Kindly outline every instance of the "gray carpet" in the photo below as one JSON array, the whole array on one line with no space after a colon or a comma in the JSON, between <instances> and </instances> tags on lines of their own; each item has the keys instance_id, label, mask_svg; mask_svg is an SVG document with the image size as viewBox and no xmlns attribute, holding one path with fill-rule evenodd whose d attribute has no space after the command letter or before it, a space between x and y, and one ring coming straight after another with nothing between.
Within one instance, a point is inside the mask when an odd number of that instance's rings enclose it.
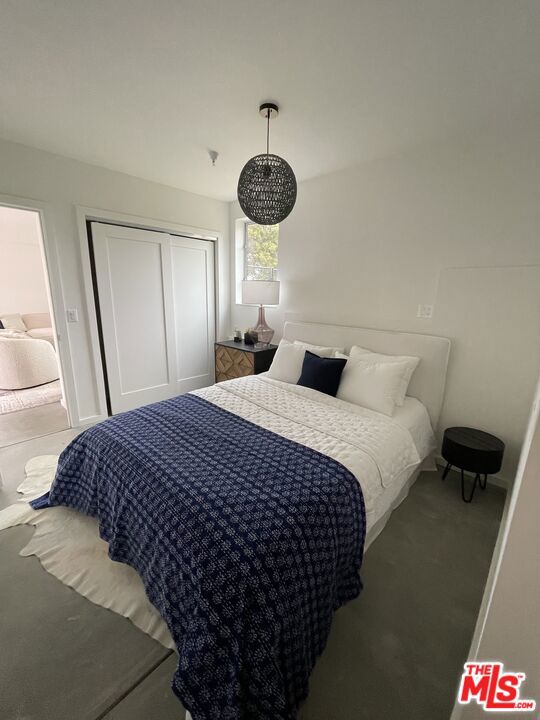
<instances>
[{"instance_id":1,"label":"gray carpet","mask_svg":"<svg viewBox=\"0 0 540 720\"><path fill-rule=\"evenodd\" d=\"M444 483L435 473L423 473L405 502L396 510L386 528L366 554L362 575L365 587L362 596L337 612L329 643L312 676L310 696L300 714L300 720L385 720L389 719L448 720L453 705L458 677L469 647L504 504L504 491L491 486L468 506L461 502L458 475L452 472ZM35 558L22 558L16 555L32 531L25 527L0 532L1 583L0 588L0 718L6 720L181 720L185 714L168 687L175 664L175 656L136 629L130 622L88 602L44 571Z\"/></svg>"}]
</instances>

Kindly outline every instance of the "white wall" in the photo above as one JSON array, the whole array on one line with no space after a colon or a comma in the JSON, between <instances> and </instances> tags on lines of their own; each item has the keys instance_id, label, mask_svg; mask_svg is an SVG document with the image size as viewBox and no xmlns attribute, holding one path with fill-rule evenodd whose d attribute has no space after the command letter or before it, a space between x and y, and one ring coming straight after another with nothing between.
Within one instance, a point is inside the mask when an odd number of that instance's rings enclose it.
<instances>
[{"instance_id":1,"label":"white wall","mask_svg":"<svg viewBox=\"0 0 540 720\"><path fill-rule=\"evenodd\" d=\"M536 717L540 704L540 625L538 618L540 603L540 565L538 557L540 546L540 525L537 520L540 501L540 387L539 383L528 432L505 525L501 529L500 552L495 554L485 597L478 621L469 660L498 660L503 662L508 670L526 673L527 679L521 690L522 699L535 699L537 703ZM476 704L464 707L456 706L452 719L475 720L480 712Z\"/></svg>"},{"instance_id":2,"label":"white wall","mask_svg":"<svg viewBox=\"0 0 540 720\"><path fill-rule=\"evenodd\" d=\"M456 424L472 425L498 434L508 444L502 475L513 477L526 424L540 357L540 298L539 181L540 151L535 122L496 136L486 132L480 137L465 138L448 145L419 148L409 153L300 183L296 207L280 228L279 275L282 282L282 302L279 308L267 310L267 318L279 339L284 318L418 332L450 337L453 343L441 428ZM255 310L232 303L232 326L244 328L255 321ZM433 320L417 319L416 312L418 303L436 305ZM231 236L241 212L236 202L231 207Z\"/></svg>"},{"instance_id":3,"label":"white wall","mask_svg":"<svg viewBox=\"0 0 540 720\"><path fill-rule=\"evenodd\" d=\"M15 313L44 313L49 311L45 275L41 253L41 231L38 213L9 208L0 206L0 315Z\"/></svg>"},{"instance_id":4,"label":"white wall","mask_svg":"<svg viewBox=\"0 0 540 720\"><path fill-rule=\"evenodd\" d=\"M46 229L53 232L56 240L62 277L65 308L78 308L79 322L68 326L71 361L75 378L76 398L70 398L73 405L72 420L76 423L94 421L99 411L98 383L100 376L94 362L91 347L89 319L84 293L81 269L81 254L77 229L75 205L80 205L178 224L213 230L223 234L224 241L218 249L219 265L218 328L229 326L228 204L87 164L5 141L0 141L0 194L33 199L47 204L54 227Z\"/></svg>"}]
</instances>

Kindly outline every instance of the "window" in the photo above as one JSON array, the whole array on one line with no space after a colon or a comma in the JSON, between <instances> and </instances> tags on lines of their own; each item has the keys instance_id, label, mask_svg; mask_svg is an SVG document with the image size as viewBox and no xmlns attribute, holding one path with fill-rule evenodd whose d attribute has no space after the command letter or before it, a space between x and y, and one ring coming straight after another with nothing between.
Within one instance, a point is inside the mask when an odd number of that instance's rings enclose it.
<instances>
[{"instance_id":1,"label":"window","mask_svg":"<svg viewBox=\"0 0 540 720\"><path fill-rule=\"evenodd\" d=\"M258 225L254 223L245 223L244 250L244 265L243 280L277 280L278 258L279 225Z\"/></svg>"}]
</instances>

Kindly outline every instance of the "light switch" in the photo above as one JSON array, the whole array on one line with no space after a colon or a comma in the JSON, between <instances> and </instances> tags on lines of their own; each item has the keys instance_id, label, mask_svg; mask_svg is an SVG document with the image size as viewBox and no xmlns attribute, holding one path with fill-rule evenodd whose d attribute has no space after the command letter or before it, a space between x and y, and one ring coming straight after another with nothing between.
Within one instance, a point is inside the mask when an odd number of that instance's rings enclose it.
<instances>
[{"instance_id":1,"label":"light switch","mask_svg":"<svg viewBox=\"0 0 540 720\"><path fill-rule=\"evenodd\" d=\"M78 312L76 308L74 309L67 309L66 313L67 315L67 321L71 323L75 323L78 322Z\"/></svg>"},{"instance_id":2,"label":"light switch","mask_svg":"<svg viewBox=\"0 0 540 720\"><path fill-rule=\"evenodd\" d=\"M433 305L425 304L418 304L417 315L418 318L428 319L433 317Z\"/></svg>"}]
</instances>

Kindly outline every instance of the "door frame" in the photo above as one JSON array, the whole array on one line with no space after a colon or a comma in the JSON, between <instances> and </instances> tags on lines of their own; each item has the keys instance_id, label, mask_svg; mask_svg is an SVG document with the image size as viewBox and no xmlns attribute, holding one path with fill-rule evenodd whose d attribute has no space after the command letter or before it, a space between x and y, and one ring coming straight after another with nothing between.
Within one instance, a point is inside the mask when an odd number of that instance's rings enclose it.
<instances>
[{"instance_id":1,"label":"door frame","mask_svg":"<svg viewBox=\"0 0 540 720\"><path fill-rule=\"evenodd\" d=\"M41 235L40 252L42 256L43 269L48 299L50 307L53 332L56 342L57 355L60 368L60 378L63 398L70 428L74 426L74 419L78 417L76 404L76 396L71 353L66 316L66 306L56 238L54 228L54 215L50 205L30 198L0 194L0 206L16 209L37 212L40 221Z\"/></svg>"},{"instance_id":2,"label":"door frame","mask_svg":"<svg viewBox=\"0 0 540 720\"><path fill-rule=\"evenodd\" d=\"M109 417L107 406L105 377L102 359L93 283L87 226L87 222L99 222L152 231L162 232L186 237L212 241L214 245L214 275L216 331L216 338L221 336L220 313L220 294L219 271L221 261L220 252L225 253L223 233L212 229L195 227L162 220L84 206L76 205L75 210L81 260L81 266L86 307L89 326L99 410L99 415L92 418L93 422L99 422Z\"/></svg>"}]
</instances>

